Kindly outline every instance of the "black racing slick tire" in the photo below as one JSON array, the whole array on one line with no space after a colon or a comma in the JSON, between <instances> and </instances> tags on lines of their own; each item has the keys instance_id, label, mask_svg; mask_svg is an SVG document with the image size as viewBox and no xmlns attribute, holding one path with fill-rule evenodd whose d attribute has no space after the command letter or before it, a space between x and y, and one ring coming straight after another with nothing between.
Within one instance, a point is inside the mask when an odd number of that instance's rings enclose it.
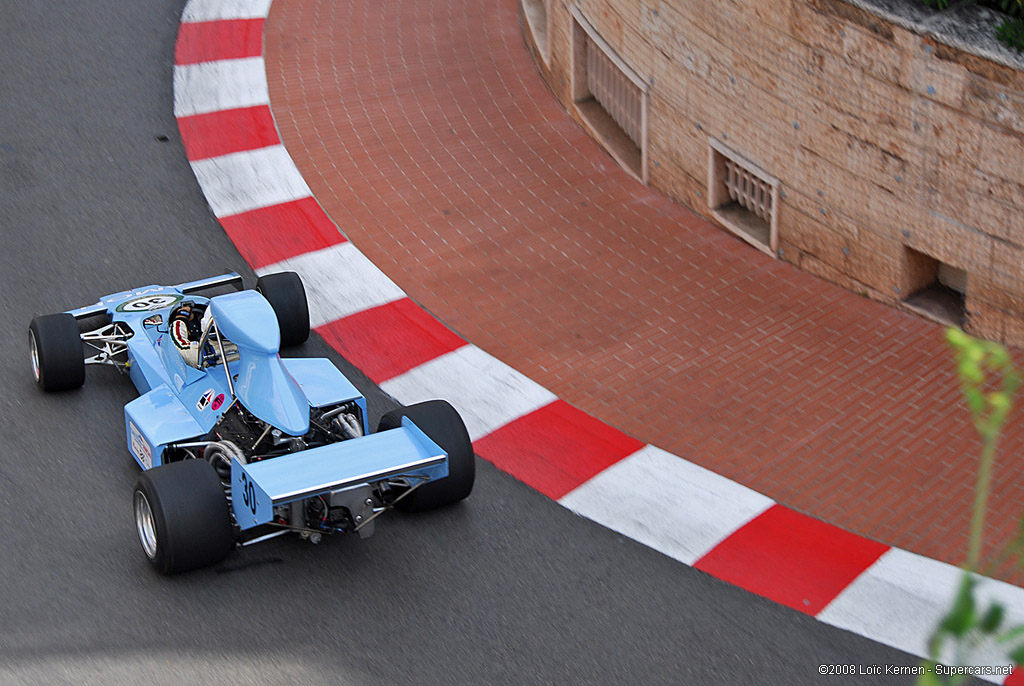
<instances>
[{"instance_id":1,"label":"black racing slick tire","mask_svg":"<svg viewBox=\"0 0 1024 686\"><path fill-rule=\"evenodd\" d=\"M144 551L150 563L163 574L173 574L212 565L224 559L233 547L235 538L223 486L212 465L205 460L189 459L149 469L138 476L133 493L133 506L137 532Z\"/></svg>"},{"instance_id":2,"label":"black racing slick tire","mask_svg":"<svg viewBox=\"0 0 1024 686\"><path fill-rule=\"evenodd\" d=\"M308 305L305 291L300 277L295 272L282 272L258 277L256 288L272 306L279 323L282 348L300 345L308 339L310 332L310 323Z\"/></svg>"},{"instance_id":3,"label":"black racing slick tire","mask_svg":"<svg viewBox=\"0 0 1024 686\"><path fill-rule=\"evenodd\" d=\"M397 503L397 509L409 512L419 512L434 509L455 503L467 497L472 491L475 479L475 464L472 444L464 422L454 407L444 400L431 400L390 411L382 417L378 426L378 432L400 427L402 418L407 417L432 440L448 454L449 464L449 473L447 477L422 485Z\"/></svg>"},{"instance_id":4,"label":"black racing slick tire","mask_svg":"<svg viewBox=\"0 0 1024 686\"><path fill-rule=\"evenodd\" d=\"M70 390L81 387L85 380L85 366L82 342L77 322L72 315L65 313L38 316L30 322L29 341L33 373L36 383L45 391L49 392Z\"/></svg>"}]
</instances>

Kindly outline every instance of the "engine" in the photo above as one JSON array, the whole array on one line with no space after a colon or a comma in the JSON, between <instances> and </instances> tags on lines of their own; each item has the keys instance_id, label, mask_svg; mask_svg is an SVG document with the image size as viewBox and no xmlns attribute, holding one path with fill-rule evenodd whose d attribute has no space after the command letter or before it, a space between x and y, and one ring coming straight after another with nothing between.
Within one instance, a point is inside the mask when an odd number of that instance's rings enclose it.
<instances>
[{"instance_id":1,"label":"engine","mask_svg":"<svg viewBox=\"0 0 1024 686\"><path fill-rule=\"evenodd\" d=\"M306 449L325 445L363 436L362 410L354 400L332 407L311 409L310 430L303 436L289 436L252 415L238 402L233 403L209 433L205 440L215 443L228 442L236 446L243 456L246 463L259 461Z\"/></svg>"}]
</instances>

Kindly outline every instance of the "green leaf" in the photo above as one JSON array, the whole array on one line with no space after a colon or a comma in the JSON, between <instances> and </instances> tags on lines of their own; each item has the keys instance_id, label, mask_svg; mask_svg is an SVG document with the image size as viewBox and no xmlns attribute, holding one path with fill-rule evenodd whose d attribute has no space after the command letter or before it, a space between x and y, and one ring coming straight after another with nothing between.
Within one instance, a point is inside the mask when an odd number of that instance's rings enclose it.
<instances>
[{"instance_id":1,"label":"green leaf","mask_svg":"<svg viewBox=\"0 0 1024 686\"><path fill-rule=\"evenodd\" d=\"M1009 657L1014 664L1024 664L1024 645L1019 646L1009 653Z\"/></svg>"},{"instance_id":2,"label":"green leaf","mask_svg":"<svg viewBox=\"0 0 1024 686\"><path fill-rule=\"evenodd\" d=\"M963 381L967 383L979 385L984 382L984 375L976 359L964 358L959 365L959 375Z\"/></svg>"},{"instance_id":3,"label":"green leaf","mask_svg":"<svg viewBox=\"0 0 1024 686\"><path fill-rule=\"evenodd\" d=\"M982 413L985 405L982 393L976 389L972 388L965 388L964 393L969 409L972 415L976 416Z\"/></svg>"},{"instance_id":4,"label":"green leaf","mask_svg":"<svg viewBox=\"0 0 1024 686\"><path fill-rule=\"evenodd\" d=\"M979 627L981 631L987 634L992 634L996 632L1001 624L1005 615L1005 607L996 601L990 606L981 619L979 623Z\"/></svg>"},{"instance_id":5,"label":"green leaf","mask_svg":"<svg viewBox=\"0 0 1024 686\"><path fill-rule=\"evenodd\" d=\"M923 662L922 665L925 669L918 677L916 682L917 686L942 686L942 683L934 669L935 662Z\"/></svg>"},{"instance_id":6,"label":"green leaf","mask_svg":"<svg viewBox=\"0 0 1024 686\"><path fill-rule=\"evenodd\" d=\"M952 607L949 613L945 616L940 624L939 631L948 633L962 639L976 623L975 614L975 604L973 594L974 581L970 576L965 574L962 580Z\"/></svg>"},{"instance_id":7,"label":"green leaf","mask_svg":"<svg viewBox=\"0 0 1024 686\"><path fill-rule=\"evenodd\" d=\"M1024 636L1024 625L1019 625L1006 631L997 638L998 643L1005 643L1012 642L1021 637Z\"/></svg>"},{"instance_id":8,"label":"green leaf","mask_svg":"<svg viewBox=\"0 0 1024 686\"><path fill-rule=\"evenodd\" d=\"M988 347L987 351L990 358L990 363L994 369L1004 369L1011 365L1011 359L1006 348L1000 345L995 344Z\"/></svg>"},{"instance_id":9,"label":"green leaf","mask_svg":"<svg viewBox=\"0 0 1024 686\"><path fill-rule=\"evenodd\" d=\"M969 339L968 335L960 329L950 327L946 327L946 337L949 344L957 348L965 346Z\"/></svg>"}]
</instances>

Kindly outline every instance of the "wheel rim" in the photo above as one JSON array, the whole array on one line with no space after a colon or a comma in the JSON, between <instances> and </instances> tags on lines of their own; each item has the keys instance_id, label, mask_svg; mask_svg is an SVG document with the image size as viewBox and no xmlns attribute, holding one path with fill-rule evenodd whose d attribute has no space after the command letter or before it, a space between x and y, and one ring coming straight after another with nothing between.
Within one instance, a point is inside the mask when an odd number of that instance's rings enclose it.
<instances>
[{"instance_id":1,"label":"wheel rim","mask_svg":"<svg viewBox=\"0 0 1024 686\"><path fill-rule=\"evenodd\" d=\"M35 333L30 330L30 345L31 359L34 378L37 383L40 379L40 372L38 348Z\"/></svg>"},{"instance_id":2,"label":"wheel rim","mask_svg":"<svg viewBox=\"0 0 1024 686\"><path fill-rule=\"evenodd\" d=\"M157 552L157 540L155 523L151 507L145 495L140 491L135 491L134 507L137 530L140 541L148 558L154 559Z\"/></svg>"}]
</instances>

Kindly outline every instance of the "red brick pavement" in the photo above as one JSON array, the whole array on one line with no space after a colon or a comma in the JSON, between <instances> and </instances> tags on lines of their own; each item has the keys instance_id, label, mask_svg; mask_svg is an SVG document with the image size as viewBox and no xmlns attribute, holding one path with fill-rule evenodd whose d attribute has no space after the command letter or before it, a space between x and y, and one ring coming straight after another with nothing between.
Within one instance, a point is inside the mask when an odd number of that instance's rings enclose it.
<instances>
[{"instance_id":1,"label":"red brick pavement","mask_svg":"<svg viewBox=\"0 0 1024 686\"><path fill-rule=\"evenodd\" d=\"M786 505L883 542L958 564L964 557L978 441L960 403L950 359L938 325L851 294L757 252L627 175L573 123L544 85L523 42L517 0L387 0L370 3L339 3L332 0L275 0L265 27L265 50L272 109L281 137L323 207L353 242L417 301L458 333L588 413L637 437L754 488ZM1003 446L988 518L991 542L1008 539L1024 501L1024 436L1018 411ZM1024 576L1004 567L995 575L1021 584Z\"/></svg>"}]
</instances>

